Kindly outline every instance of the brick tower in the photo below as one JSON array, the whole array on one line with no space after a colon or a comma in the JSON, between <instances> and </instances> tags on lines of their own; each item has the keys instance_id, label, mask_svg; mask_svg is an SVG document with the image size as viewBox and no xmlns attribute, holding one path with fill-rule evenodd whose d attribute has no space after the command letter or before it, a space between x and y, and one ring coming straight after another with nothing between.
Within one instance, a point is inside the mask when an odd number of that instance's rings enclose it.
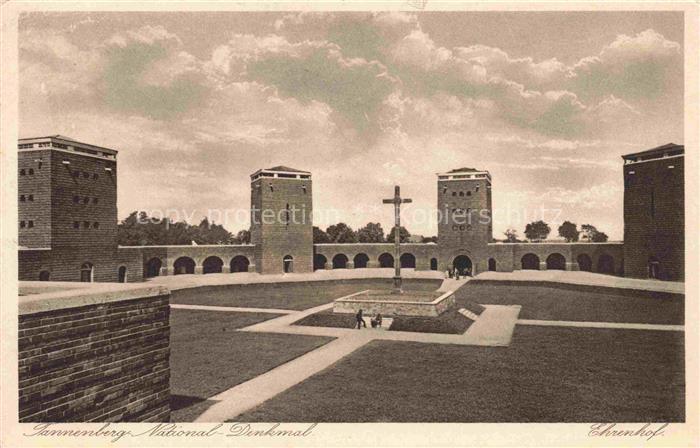
<instances>
[{"instance_id":1,"label":"brick tower","mask_svg":"<svg viewBox=\"0 0 700 448\"><path fill-rule=\"evenodd\" d=\"M684 280L684 146L671 143L645 151L622 156L624 161L623 172L625 185L624 194L624 276L640 278L655 278L667 280Z\"/></svg>"},{"instance_id":2,"label":"brick tower","mask_svg":"<svg viewBox=\"0 0 700 448\"><path fill-rule=\"evenodd\" d=\"M311 173L282 166L272 168L259 170L251 175L251 243L255 245L256 271L262 274L293 272L313 272L312 187Z\"/></svg>"},{"instance_id":3,"label":"brick tower","mask_svg":"<svg viewBox=\"0 0 700 448\"><path fill-rule=\"evenodd\" d=\"M488 269L488 243L492 240L491 203L491 177L488 171L480 171L473 168L461 168L438 174L438 205L439 221L438 225L439 269L443 271L452 267L456 267L466 273L470 270L473 275Z\"/></svg>"},{"instance_id":4,"label":"brick tower","mask_svg":"<svg viewBox=\"0 0 700 448\"><path fill-rule=\"evenodd\" d=\"M18 143L18 159L20 279L30 280L91 281L126 281L127 271L132 278L140 278L141 268L130 262L120 263L117 251L117 150L79 142L59 135L46 137L21 139Z\"/></svg>"}]
</instances>

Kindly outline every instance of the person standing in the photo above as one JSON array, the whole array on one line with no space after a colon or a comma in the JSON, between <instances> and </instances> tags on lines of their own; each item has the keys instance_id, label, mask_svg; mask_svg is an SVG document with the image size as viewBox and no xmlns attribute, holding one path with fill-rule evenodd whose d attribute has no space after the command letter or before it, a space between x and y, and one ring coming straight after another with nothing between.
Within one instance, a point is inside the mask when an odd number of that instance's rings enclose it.
<instances>
[{"instance_id":1,"label":"person standing","mask_svg":"<svg viewBox=\"0 0 700 448\"><path fill-rule=\"evenodd\" d=\"M363 311L361 308L356 315L357 329L361 329L361 326L364 326L366 329L367 327L366 323L364 320L363 315Z\"/></svg>"}]
</instances>

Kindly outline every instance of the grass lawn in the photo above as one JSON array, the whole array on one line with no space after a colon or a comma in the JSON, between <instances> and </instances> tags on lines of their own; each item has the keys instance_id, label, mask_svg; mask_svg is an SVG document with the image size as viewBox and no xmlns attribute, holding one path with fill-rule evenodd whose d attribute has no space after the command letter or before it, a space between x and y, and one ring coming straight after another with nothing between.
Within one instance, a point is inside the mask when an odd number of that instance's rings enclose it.
<instances>
[{"instance_id":1,"label":"grass lawn","mask_svg":"<svg viewBox=\"0 0 700 448\"><path fill-rule=\"evenodd\" d=\"M172 309L170 318L171 330L171 394L172 421L191 421L213 403L205 399L255 377L326 343L333 338L309 336L236 332L237 329L273 318L279 315L263 313L243 313Z\"/></svg>"},{"instance_id":2,"label":"grass lawn","mask_svg":"<svg viewBox=\"0 0 700 448\"><path fill-rule=\"evenodd\" d=\"M219 306L270 308L300 310L309 308L330 302L337 298L366 289L376 289L391 288L393 279L362 279L358 280L340 280L309 282L266 284L234 285L210 286L172 291L171 304L189 304ZM406 290L415 291L433 291L440 287L442 280L414 279L405 279L402 284Z\"/></svg>"},{"instance_id":3,"label":"grass lawn","mask_svg":"<svg viewBox=\"0 0 700 448\"><path fill-rule=\"evenodd\" d=\"M464 334L471 325L473 321L459 313L457 309L453 308L436 317L398 316L394 319L390 327L390 331L402 331L428 333L457 334Z\"/></svg>"},{"instance_id":4,"label":"grass lawn","mask_svg":"<svg viewBox=\"0 0 700 448\"><path fill-rule=\"evenodd\" d=\"M647 422L653 421L674 422L684 421L684 353L682 332L645 331L517 326L511 347L485 347L374 341L327 369L239 417L235 421L352 422Z\"/></svg>"},{"instance_id":5,"label":"grass lawn","mask_svg":"<svg viewBox=\"0 0 700 448\"><path fill-rule=\"evenodd\" d=\"M457 306L464 306L468 301L483 304L523 305L519 318L526 319L638 323L667 324L683 325L684 321L684 299L680 297L654 298L641 296L637 297L606 292L602 293L544 286L520 285L501 285L490 283L469 282L456 291Z\"/></svg>"}]
</instances>

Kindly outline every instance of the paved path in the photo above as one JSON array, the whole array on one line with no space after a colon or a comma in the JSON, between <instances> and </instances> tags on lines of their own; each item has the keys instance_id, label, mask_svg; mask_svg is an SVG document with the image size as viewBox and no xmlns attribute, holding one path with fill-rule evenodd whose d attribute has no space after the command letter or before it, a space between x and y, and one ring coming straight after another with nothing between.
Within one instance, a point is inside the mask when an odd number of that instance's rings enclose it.
<instances>
[{"instance_id":1,"label":"paved path","mask_svg":"<svg viewBox=\"0 0 700 448\"><path fill-rule=\"evenodd\" d=\"M478 318L468 329L464 336L469 339L469 342L474 345L502 346L506 346L510 344L517 319L521 309L521 305L513 305L509 306L499 305L483 305L485 309Z\"/></svg>"},{"instance_id":2,"label":"paved path","mask_svg":"<svg viewBox=\"0 0 700 448\"><path fill-rule=\"evenodd\" d=\"M456 291L470 280L473 277L464 277L459 280L452 278L445 278L442 283L440 287L437 291L440 292Z\"/></svg>"},{"instance_id":3,"label":"paved path","mask_svg":"<svg viewBox=\"0 0 700 448\"><path fill-rule=\"evenodd\" d=\"M253 379L249 380L210 398L219 402L210 407L194 421L195 423L208 422L222 422L232 419L294 386L312 375L321 371L364 345L372 339L367 332L357 331L354 335L337 339L321 347L273 369Z\"/></svg>"},{"instance_id":4,"label":"paved path","mask_svg":"<svg viewBox=\"0 0 700 448\"><path fill-rule=\"evenodd\" d=\"M632 289L648 291L665 292L680 294L684 294L685 286L684 282L673 282L656 280L628 278L582 271L567 271L551 270L547 271L527 270L519 270L511 272L484 272L476 276L475 279L492 280L519 281L542 281L616 288Z\"/></svg>"},{"instance_id":5,"label":"paved path","mask_svg":"<svg viewBox=\"0 0 700 448\"><path fill-rule=\"evenodd\" d=\"M236 312L264 313L279 314L288 314L295 313L298 311L284 309L262 308L231 307L221 306L192 305L182 304L170 304L170 308L180 309L213 311Z\"/></svg>"},{"instance_id":6,"label":"paved path","mask_svg":"<svg viewBox=\"0 0 700 448\"><path fill-rule=\"evenodd\" d=\"M550 326L567 327L596 328L621 329L651 330L664 331L684 331L684 325L678 325L647 324L635 323L623 323L607 322L563 321L537 320L516 320L518 325Z\"/></svg>"}]
</instances>

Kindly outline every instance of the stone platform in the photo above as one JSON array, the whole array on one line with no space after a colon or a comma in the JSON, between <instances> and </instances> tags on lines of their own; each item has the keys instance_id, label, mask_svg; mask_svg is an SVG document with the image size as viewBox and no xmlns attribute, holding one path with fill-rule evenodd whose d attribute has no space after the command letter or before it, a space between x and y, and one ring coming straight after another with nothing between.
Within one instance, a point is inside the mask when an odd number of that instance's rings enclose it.
<instances>
[{"instance_id":1,"label":"stone platform","mask_svg":"<svg viewBox=\"0 0 700 448\"><path fill-rule=\"evenodd\" d=\"M403 315L408 316L436 317L455 305L455 298L453 290L441 294L425 292L407 292L401 295L392 295L390 291L365 290L334 300L333 311L337 313L356 313L361 308L365 315L375 315L380 312L383 316Z\"/></svg>"}]
</instances>

